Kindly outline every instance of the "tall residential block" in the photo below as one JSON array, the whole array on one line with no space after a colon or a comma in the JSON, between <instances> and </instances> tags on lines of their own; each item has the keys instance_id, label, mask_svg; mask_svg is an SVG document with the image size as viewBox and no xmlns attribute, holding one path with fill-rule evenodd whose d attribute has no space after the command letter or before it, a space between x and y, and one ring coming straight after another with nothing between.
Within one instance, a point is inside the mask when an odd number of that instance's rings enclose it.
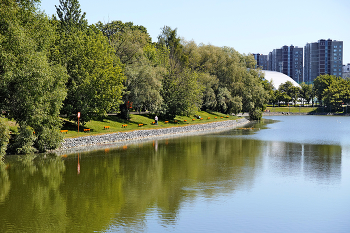
<instances>
[{"instance_id":1,"label":"tall residential block","mask_svg":"<svg viewBox=\"0 0 350 233\"><path fill-rule=\"evenodd\" d=\"M287 75L297 82L299 83L303 82L303 48L300 48L296 46L290 45L292 46L284 46L280 49L275 49L271 52L269 54L268 62L270 66L269 65L269 70L273 71L277 71L283 73Z\"/></svg>"},{"instance_id":2,"label":"tall residential block","mask_svg":"<svg viewBox=\"0 0 350 233\"><path fill-rule=\"evenodd\" d=\"M317 76L325 74L336 75L334 76L342 77L343 51L343 41L338 41L329 39L327 40L322 39L317 42L307 43L304 48L304 80L308 83L312 83Z\"/></svg>"},{"instance_id":3,"label":"tall residential block","mask_svg":"<svg viewBox=\"0 0 350 233\"><path fill-rule=\"evenodd\" d=\"M257 67L262 69L263 70L268 70L268 55L259 54L259 53L257 54L252 54L254 57L257 63Z\"/></svg>"}]
</instances>

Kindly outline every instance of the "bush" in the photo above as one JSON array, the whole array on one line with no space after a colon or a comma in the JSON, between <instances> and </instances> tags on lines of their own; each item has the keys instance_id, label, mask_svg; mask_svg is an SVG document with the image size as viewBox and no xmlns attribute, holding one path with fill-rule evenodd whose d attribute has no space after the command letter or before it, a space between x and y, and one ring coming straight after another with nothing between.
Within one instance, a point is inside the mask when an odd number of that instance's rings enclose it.
<instances>
[{"instance_id":1,"label":"bush","mask_svg":"<svg viewBox=\"0 0 350 233\"><path fill-rule=\"evenodd\" d=\"M46 128L43 128L41 132L38 135L38 136L37 140L35 144L36 148L41 152L46 152L44 151L55 149L59 147L63 139L63 136L58 130Z\"/></svg>"},{"instance_id":2,"label":"bush","mask_svg":"<svg viewBox=\"0 0 350 233\"><path fill-rule=\"evenodd\" d=\"M19 129L19 133L16 137L14 142L12 146L11 144L11 152L18 154L29 154L33 153L37 151L33 146L36 139L36 137L34 133L33 134L33 130L28 127L24 126L21 126Z\"/></svg>"},{"instance_id":3,"label":"bush","mask_svg":"<svg viewBox=\"0 0 350 233\"><path fill-rule=\"evenodd\" d=\"M251 120L258 120L262 119L262 111L259 109L255 109L249 112L250 121Z\"/></svg>"}]
</instances>

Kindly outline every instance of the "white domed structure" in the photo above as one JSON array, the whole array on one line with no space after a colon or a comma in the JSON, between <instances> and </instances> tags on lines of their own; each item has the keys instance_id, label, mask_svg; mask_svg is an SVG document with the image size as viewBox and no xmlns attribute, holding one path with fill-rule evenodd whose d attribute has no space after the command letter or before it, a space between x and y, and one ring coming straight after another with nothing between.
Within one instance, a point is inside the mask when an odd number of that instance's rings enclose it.
<instances>
[{"instance_id":1,"label":"white domed structure","mask_svg":"<svg viewBox=\"0 0 350 233\"><path fill-rule=\"evenodd\" d=\"M295 86L300 87L300 85L298 83L288 76L282 73L276 71L272 71L262 70L262 71L264 74L265 79L269 81L273 85L274 89L278 89L280 85L288 81L289 81Z\"/></svg>"}]
</instances>

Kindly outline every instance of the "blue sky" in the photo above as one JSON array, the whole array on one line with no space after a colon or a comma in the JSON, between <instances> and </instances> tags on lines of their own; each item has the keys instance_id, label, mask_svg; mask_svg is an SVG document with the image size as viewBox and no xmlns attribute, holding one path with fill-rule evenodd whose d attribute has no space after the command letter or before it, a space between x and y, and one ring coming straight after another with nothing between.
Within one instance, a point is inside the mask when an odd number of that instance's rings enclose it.
<instances>
[{"instance_id":1,"label":"blue sky","mask_svg":"<svg viewBox=\"0 0 350 233\"><path fill-rule=\"evenodd\" d=\"M156 41L162 27L166 25L178 29L178 35L188 41L192 40L197 43L210 44L217 46L227 46L232 47L241 53L258 53L267 54L274 49L282 47L283 45L304 47L306 43L316 42L320 39L328 39L344 41L343 64L350 63L350 0L296 0L292 1L278 0L219 0L215 1L203 0L152 1L136 0L100 0L96 1L80 0L81 10L85 12L89 24L93 24L99 21L105 23L115 20L119 20L145 26L153 40ZM59 5L59 0L42 0L41 9L49 15L56 14L55 5Z\"/></svg>"}]
</instances>

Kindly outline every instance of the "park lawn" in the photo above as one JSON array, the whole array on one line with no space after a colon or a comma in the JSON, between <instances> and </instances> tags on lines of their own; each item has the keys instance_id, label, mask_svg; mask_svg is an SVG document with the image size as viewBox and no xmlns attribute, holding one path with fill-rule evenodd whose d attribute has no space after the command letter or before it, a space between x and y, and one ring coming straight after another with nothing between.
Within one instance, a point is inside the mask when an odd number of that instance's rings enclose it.
<instances>
[{"instance_id":1,"label":"park lawn","mask_svg":"<svg viewBox=\"0 0 350 233\"><path fill-rule=\"evenodd\" d=\"M221 113L215 112L209 112L201 111L194 114L200 116L202 120L194 116L189 117L185 116L178 116L171 120L162 119L160 118L157 125L152 124L154 121L154 114L130 114L130 120L128 121L120 118L114 115L108 116L101 120L92 120L86 123L84 126L80 125L79 128L79 132L78 134L77 123L64 119L62 130L68 130L68 132L62 132L66 138L79 137L84 136L128 131L144 129L154 129L166 127L171 127L182 126L190 124L195 124L213 122L223 120L234 120L239 118L231 115L226 115ZM84 129L91 129L88 131L84 132ZM109 126L109 129L105 129L105 126ZM127 125L126 127L122 127L122 125Z\"/></svg>"},{"instance_id":2,"label":"park lawn","mask_svg":"<svg viewBox=\"0 0 350 233\"><path fill-rule=\"evenodd\" d=\"M271 112L282 112L301 113L306 113L317 112L318 108L316 107L295 107L289 106L291 107L267 107L266 110L269 110Z\"/></svg>"}]
</instances>

